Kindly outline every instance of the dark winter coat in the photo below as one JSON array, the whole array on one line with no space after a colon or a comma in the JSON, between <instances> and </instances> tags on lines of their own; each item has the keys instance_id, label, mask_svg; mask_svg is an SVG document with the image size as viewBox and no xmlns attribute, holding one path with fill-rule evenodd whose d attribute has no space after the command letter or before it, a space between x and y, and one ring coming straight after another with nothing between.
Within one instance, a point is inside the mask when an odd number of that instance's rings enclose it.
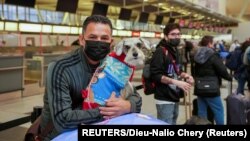
<instances>
[{"instance_id":1,"label":"dark winter coat","mask_svg":"<svg viewBox=\"0 0 250 141\"><path fill-rule=\"evenodd\" d=\"M232 81L232 78L227 71L227 69L220 58L219 58L218 54L215 53L213 49L206 47L200 47L196 53L194 57L195 65L195 78L198 77L205 77L216 76L218 79L223 78L229 81ZM209 97L219 96L220 95L220 91L218 89L218 93L210 94L209 95L202 93L198 93L195 87L194 92L194 94L198 96Z\"/></svg>"}]
</instances>

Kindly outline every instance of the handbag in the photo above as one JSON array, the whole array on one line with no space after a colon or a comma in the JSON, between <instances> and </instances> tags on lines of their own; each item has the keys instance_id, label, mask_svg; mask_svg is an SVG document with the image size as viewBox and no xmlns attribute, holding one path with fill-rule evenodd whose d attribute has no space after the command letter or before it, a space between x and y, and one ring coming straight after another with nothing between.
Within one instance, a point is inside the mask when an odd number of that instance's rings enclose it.
<instances>
[{"instance_id":1,"label":"handbag","mask_svg":"<svg viewBox=\"0 0 250 141\"><path fill-rule=\"evenodd\" d=\"M53 127L53 123L51 122L50 122L46 125L45 129L41 131L40 125L41 121L41 116L39 116L29 128L26 133L25 136L24 141L42 141L44 137L45 137L52 131Z\"/></svg>"},{"instance_id":2,"label":"handbag","mask_svg":"<svg viewBox=\"0 0 250 141\"><path fill-rule=\"evenodd\" d=\"M196 77L195 80L195 90L197 93L212 94L218 93L220 89L219 88L219 82L218 77L214 76L208 76L204 77Z\"/></svg>"}]
</instances>

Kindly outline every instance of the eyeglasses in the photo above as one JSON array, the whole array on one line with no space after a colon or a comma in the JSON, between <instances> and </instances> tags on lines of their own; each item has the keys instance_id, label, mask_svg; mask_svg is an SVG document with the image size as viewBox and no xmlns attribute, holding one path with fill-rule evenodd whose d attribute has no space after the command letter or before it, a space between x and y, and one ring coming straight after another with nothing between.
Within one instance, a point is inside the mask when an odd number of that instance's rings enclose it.
<instances>
[{"instance_id":1,"label":"eyeglasses","mask_svg":"<svg viewBox=\"0 0 250 141\"><path fill-rule=\"evenodd\" d=\"M167 34L175 37L183 35L180 33L169 33L171 34Z\"/></svg>"}]
</instances>

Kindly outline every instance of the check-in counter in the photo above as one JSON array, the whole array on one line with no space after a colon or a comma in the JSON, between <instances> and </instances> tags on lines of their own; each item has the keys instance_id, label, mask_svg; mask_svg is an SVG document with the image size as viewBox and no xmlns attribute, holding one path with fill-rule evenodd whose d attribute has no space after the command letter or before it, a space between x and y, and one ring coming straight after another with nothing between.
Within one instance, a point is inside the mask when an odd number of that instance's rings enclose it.
<instances>
[{"instance_id":1,"label":"check-in counter","mask_svg":"<svg viewBox=\"0 0 250 141\"><path fill-rule=\"evenodd\" d=\"M24 70L23 63L24 57L21 55L0 55L0 94L8 93L11 92L16 91L20 91L20 97L24 87L24 80L23 82Z\"/></svg>"},{"instance_id":2,"label":"check-in counter","mask_svg":"<svg viewBox=\"0 0 250 141\"><path fill-rule=\"evenodd\" d=\"M44 88L46 80L46 75L49 63L57 59L58 57L63 55L63 53L59 54L51 54L33 55L34 56L30 59L25 59L25 90L23 94L25 96L35 95L44 93Z\"/></svg>"},{"instance_id":3,"label":"check-in counter","mask_svg":"<svg viewBox=\"0 0 250 141\"><path fill-rule=\"evenodd\" d=\"M40 60L42 64L41 77L41 86L44 86L45 84L46 76L49 63L56 60L64 55L63 53L52 53L54 54L49 54L35 55L33 56L33 60Z\"/></svg>"}]
</instances>

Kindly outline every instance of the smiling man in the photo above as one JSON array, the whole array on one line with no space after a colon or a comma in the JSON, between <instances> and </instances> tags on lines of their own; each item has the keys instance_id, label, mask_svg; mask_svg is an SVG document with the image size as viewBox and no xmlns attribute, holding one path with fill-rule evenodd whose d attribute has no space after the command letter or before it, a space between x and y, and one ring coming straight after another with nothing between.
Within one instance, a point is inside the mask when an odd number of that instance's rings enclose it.
<instances>
[{"instance_id":1,"label":"smiling man","mask_svg":"<svg viewBox=\"0 0 250 141\"><path fill-rule=\"evenodd\" d=\"M48 130L52 130L42 139L46 140L50 140L62 132L69 130L76 129L79 124L88 124L99 121L105 118L111 118L132 112L140 112L141 108L141 98L139 94L135 92L132 94L125 100L121 98L117 98L112 95L106 102L106 106L88 110L82 110L82 104L83 100L81 91L86 88L93 74L100 63L107 55L110 51L112 40L113 42L112 33L112 24L108 18L98 15L93 15L86 19L83 24L83 33L80 37L79 40L82 47L64 56L63 58L49 64L46 83L46 89L44 97L44 106L41 119L41 131ZM49 123L53 123L53 129L46 129Z\"/></svg>"}]
</instances>

